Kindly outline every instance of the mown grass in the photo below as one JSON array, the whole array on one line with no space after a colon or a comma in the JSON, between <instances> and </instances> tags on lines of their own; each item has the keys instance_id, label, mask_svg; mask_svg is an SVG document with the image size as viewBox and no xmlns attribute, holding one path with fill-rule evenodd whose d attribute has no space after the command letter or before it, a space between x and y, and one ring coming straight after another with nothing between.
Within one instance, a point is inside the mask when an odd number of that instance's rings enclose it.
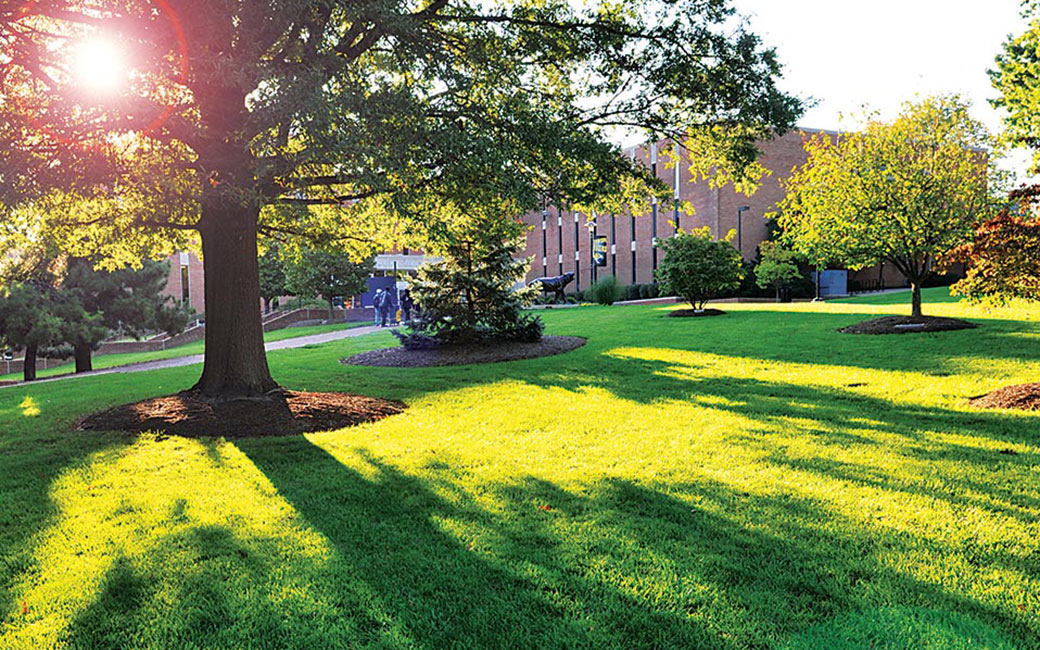
<instances>
[{"instance_id":1,"label":"mown grass","mask_svg":"<svg viewBox=\"0 0 1040 650\"><path fill-rule=\"evenodd\" d=\"M175 347L156 351L94 355L93 360L93 368L97 370L118 366L200 354L204 351L204 341L200 340ZM339 322L320 325L292 327L266 332L264 336L265 342L272 342L369 325L368 321L347 323ZM38 376L42 378L73 372L75 365L71 362L38 371ZM0 375L0 381L18 381L22 379L22 372Z\"/></svg>"},{"instance_id":2,"label":"mown grass","mask_svg":"<svg viewBox=\"0 0 1040 650\"><path fill-rule=\"evenodd\" d=\"M388 332L269 355L277 378L291 388L350 391L405 400L410 408L400 416L348 430L274 439L226 440L70 432L75 418L104 406L187 388L199 367L0 389L0 648L834 648L1040 649L1040 418L1031 414L974 410L965 399L1002 385L1040 379L1040 331L1035 310L986 311L954 302L926 305L931 313L976 319L979 330L880 337L840 335L835 329L883 313L907 313L909 307L860 303L724 305L728 315L706 319L665 319L665 306L592 307L543 313L550 333L588 336L585 348L557 357L475 367L388 369L341 366L340 356L393 343Z\"/></svg>"}]
</instances>

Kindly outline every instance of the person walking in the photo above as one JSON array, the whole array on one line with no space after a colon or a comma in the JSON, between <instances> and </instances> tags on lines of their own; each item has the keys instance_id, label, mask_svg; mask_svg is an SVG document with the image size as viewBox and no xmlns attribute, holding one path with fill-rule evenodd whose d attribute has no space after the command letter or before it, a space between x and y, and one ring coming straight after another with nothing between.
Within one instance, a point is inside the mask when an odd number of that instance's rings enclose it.
<instances>
[{"instance_id":1,"label":"person walking","mask_svg":"<svg viewBox=\"0 0 1040 650\"><path fill-rule=\"evenodd\" d=\"M401 292L399 300L403 318L403 323L410 323L411 319L411 313L414 306L414 303L409 289L405 289Z\"/></svg>"},{"instance_id":2,"label":"person walking","mask_svg":"<svg viewBox=\"0 0 1040 650\"><path fill-rule=\"evenodd\" d=\"M384 291L382 288L377 288L373 296L372 304L374 315L373 324L377 326L380 322L380 303L381 297Z\"/></svg>"},{"instance_id":3,"label":"person walking","mask_svg":"<svg viewBox=\"0 0 1040 650\"><path fill-rule=\"evenodd\" d=\"M389 290L385 290L381 295L378 303L380 318L380 327L387 327L392 318L391 317L392 311L395 306L393 300L391 292Z\"/></svg>"}]
</instances>

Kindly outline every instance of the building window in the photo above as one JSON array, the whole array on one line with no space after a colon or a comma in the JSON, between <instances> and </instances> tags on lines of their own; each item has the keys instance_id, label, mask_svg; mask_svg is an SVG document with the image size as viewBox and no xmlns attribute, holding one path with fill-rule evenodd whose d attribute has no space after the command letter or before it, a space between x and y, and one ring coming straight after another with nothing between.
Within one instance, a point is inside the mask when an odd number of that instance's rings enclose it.
<instances>
[{"instance_id":1,"label":"building window","mask_svg":"<svg viewBox=\"0 0 1040 650\"><path fill-rule=\"evenodd\" d=\"M190 301L189 269L188 265L182 265L180 268L181 290L182 294L182 302L187 305Z\"/></svg>"}]
</instances>

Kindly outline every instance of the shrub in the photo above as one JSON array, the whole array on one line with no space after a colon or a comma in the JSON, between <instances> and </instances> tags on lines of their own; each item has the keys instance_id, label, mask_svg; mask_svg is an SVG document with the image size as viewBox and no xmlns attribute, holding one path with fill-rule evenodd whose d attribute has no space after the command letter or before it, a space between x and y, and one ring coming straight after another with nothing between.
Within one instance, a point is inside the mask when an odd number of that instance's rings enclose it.
<instances>
[{"instance_id":1,"label":"shrub","mask_svg":"<svg viewBox=\"0 0 1040 650\"><path fill-rule=\"evenodd\" d=\"M706 302L728 291L734 291L739 287L743 272L741 255L732 245L730 240L736 235L732 230L725 240L713 240L708 226L688 232L680 231L675 236L662 241L665 256L656 272L656 276L663 286L665 291L669 291L689 302L695 309L702 310Z\"/></svg>"},{"instance_id":2,"label":"shrub","mask_svg":"<svg viewBox=\"0 0 1040 650\"><path fill-rule=\"evenodd\" d=\"M639 298L640 285L636 284L632 284L625 287L625 300L638 300Z\"/></svg>"},{"instance_id":3,"label":"shrub","mask_svg":"<svg viewBox=\"0 0 1040 650\"><path fill-rule=\"evenodd\" d=\"M534 315L529 313L523 313L515 325L500 330L495 333L494 340L517 342L537 342L541 340L544 332L544 324L541 319Z\"/></svg>"},{"instance_id":4,"label":"shrub","mask_svg":"<svg viewBox=\"0 0 1040 650\"><path fill-rule=\"evenodd\" d=\"M615 276L606 276L598 281L586 291L588 299L596 303L604 305L610 305L619 300L622 294L622 288L618 285Z\"/></svg>"}]
</instances>

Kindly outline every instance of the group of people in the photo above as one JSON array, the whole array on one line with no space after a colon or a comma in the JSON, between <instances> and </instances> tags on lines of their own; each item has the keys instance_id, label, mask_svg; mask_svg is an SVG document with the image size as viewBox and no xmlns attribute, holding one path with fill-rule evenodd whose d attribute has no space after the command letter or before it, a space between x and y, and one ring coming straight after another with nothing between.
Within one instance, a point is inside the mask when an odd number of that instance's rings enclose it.
<instances>
[{"instance_id":1,"label":"group of people","mask_svg":"<svg viewBox=\"0 0 1040 650\"><path fill-rule=\"evenodd\" d=\"M408 289L402 290L399 295L400 310L397 310L392 289L378 288L373 296L374 318L374 323L384 327L398 323L407 323L411 321L415 305Z\"/></svg>"}]
</instances>

